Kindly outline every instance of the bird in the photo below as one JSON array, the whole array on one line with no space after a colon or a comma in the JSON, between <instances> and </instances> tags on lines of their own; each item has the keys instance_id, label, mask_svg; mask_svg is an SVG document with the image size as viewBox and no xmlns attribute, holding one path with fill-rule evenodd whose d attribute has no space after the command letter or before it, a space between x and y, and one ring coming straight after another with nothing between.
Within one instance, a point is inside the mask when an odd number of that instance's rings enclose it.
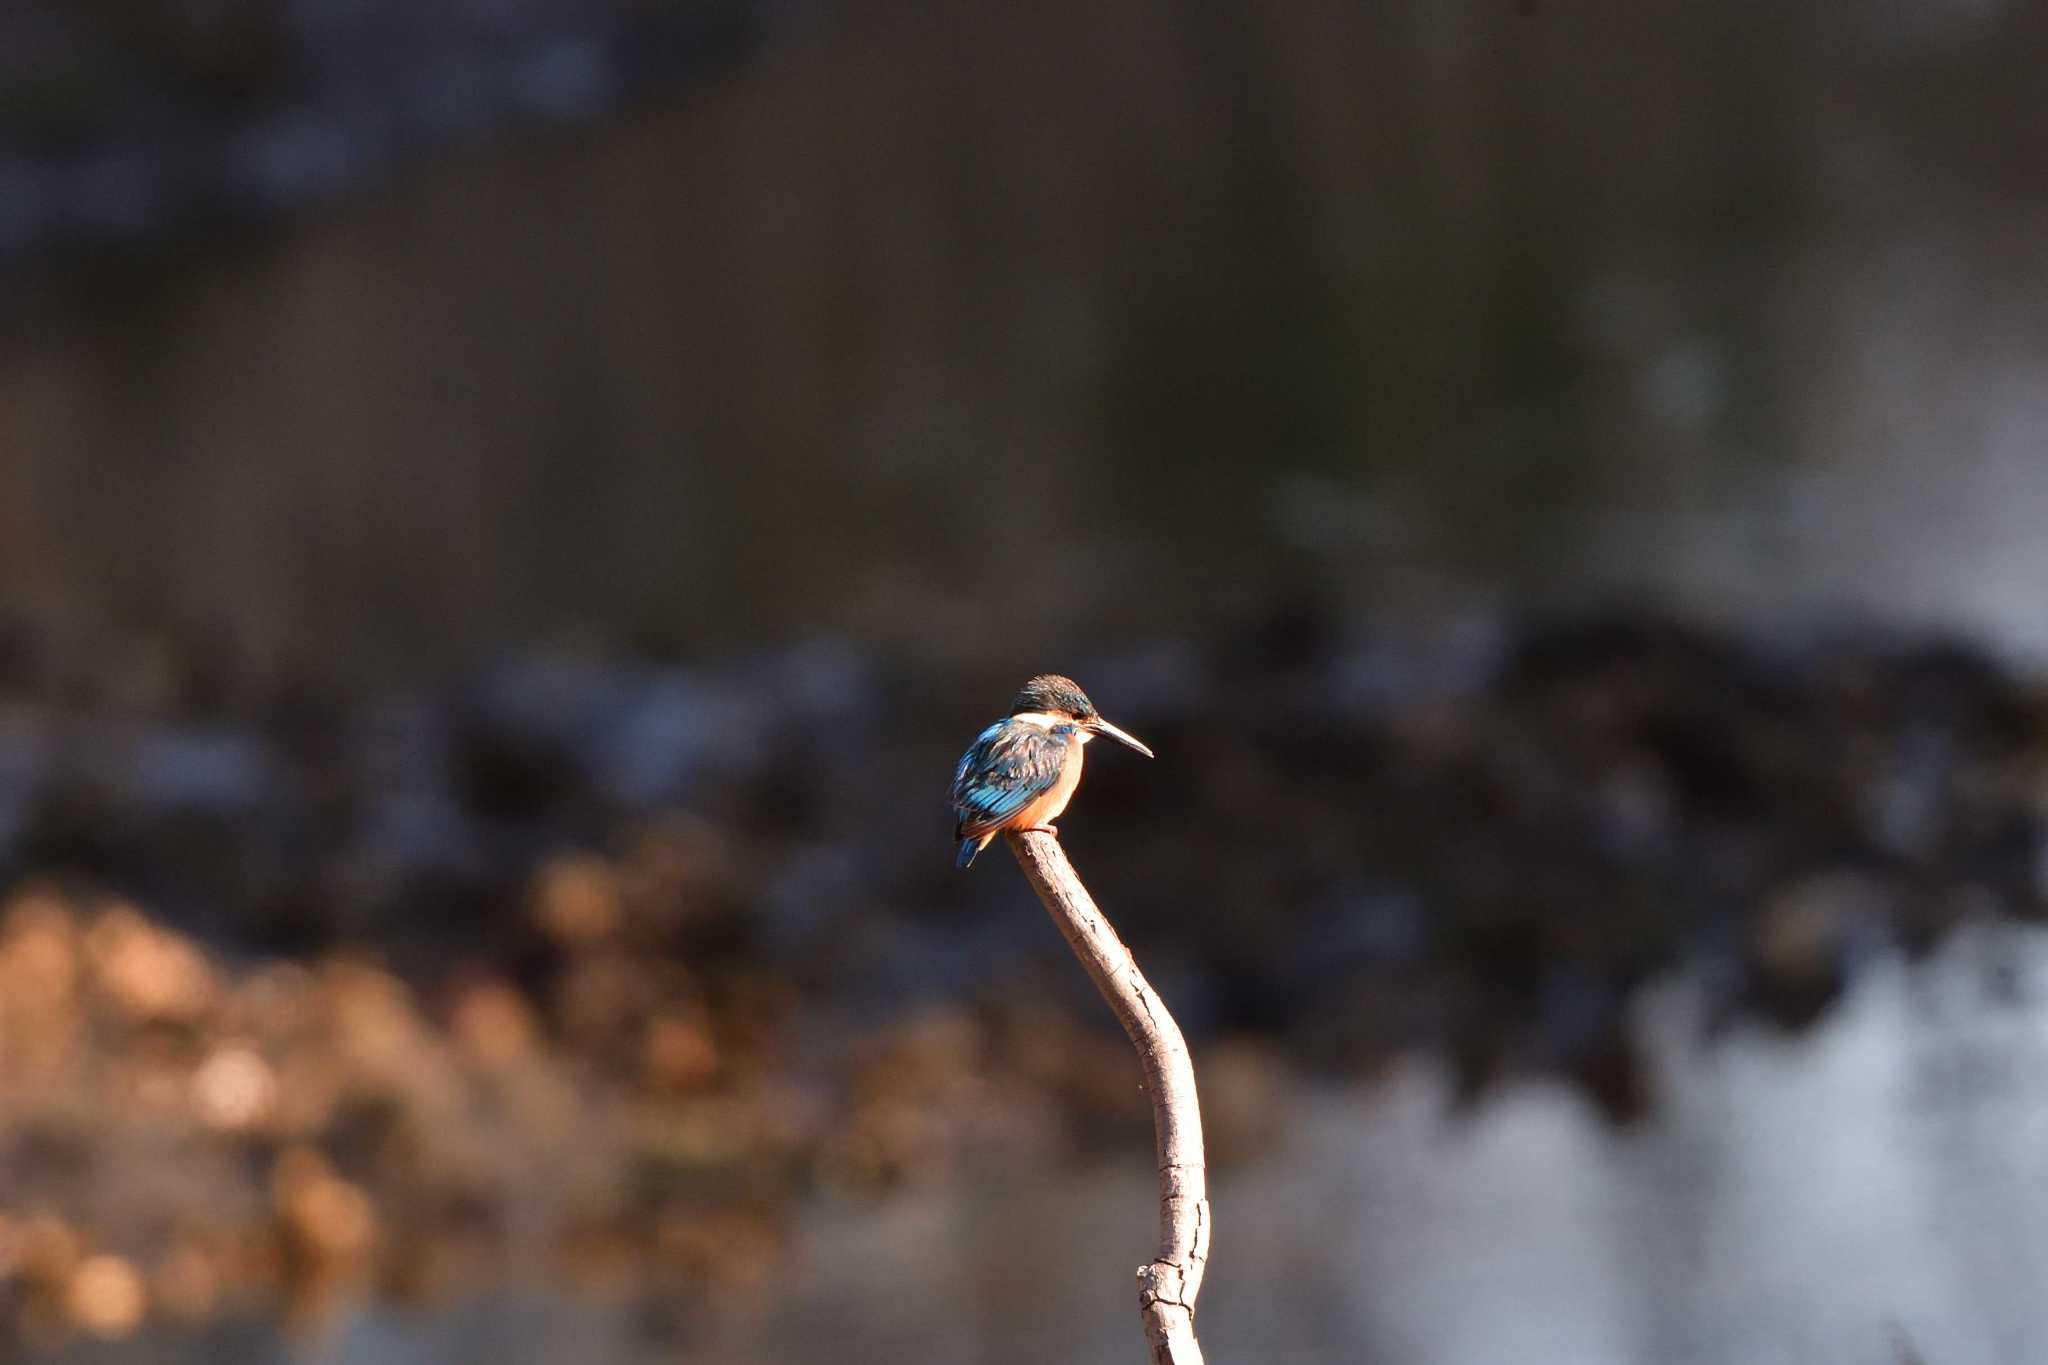
<instances>
[{"instance_id":1,"label":"bird","mask_svg":"<svg viewBox=\"0 0 2048 1365\"><path fill-rule=\"evenodd\" d=\"M1002 832L1037 830L1058 836L1052 821L1064 812L1082 776L1084 746L1104 734L1150 758L1154 751L1102 717L1078 683L1060 674L1043 674L1029 679L1013 700L1009 716L982 730L958 763L949 795L956 815L957 869L968 869L981 849Z\"/></svg>"}]
</instances>

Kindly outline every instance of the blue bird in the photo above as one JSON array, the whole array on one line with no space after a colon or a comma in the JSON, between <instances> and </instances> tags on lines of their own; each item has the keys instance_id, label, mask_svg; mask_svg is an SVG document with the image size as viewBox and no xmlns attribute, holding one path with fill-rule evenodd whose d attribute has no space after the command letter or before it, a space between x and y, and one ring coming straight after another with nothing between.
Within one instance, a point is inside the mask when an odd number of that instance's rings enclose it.
<instances>
[{"instance_id":1,"label":"blue bird","mask_svg":"<svg viewBox=\"0 0 2048 1365\"><path fill-rule=\"evenodd\" d=\"M997 833L1035 829L1057 835L1051 822L1063 812L1082 778L1084 746L1098 735L1107 735L1151 758L1149 747L1101 717L1080 686L1067 677L1047 673L1030 679L1012 702L1010 715L983 730L957 764L950 800L957 817L955 836L959 843L955 866L965 870Z\"/></svg>"}]
</instances>

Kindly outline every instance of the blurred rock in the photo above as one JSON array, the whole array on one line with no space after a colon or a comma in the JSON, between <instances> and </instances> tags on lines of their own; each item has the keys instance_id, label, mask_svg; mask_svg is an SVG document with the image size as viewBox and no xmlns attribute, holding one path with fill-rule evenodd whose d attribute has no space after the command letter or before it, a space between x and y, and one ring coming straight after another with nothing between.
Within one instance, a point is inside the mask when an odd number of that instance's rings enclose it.
<instances>
[{"instance_id":1,"label":"blurred rock","mask_svg":"<svg viewBox=\"0 0 2048 1365\"><path fill-rule=\"evenodd\" d=\"M86 931L85 948L101 991L133 1021L192 1022L219 1002L219 991L209 964L194 945L149 923L132 907L118 906L100 913Z\"/></svg>"},{"instance_id":2,"label":"blurred rock","mask_svg":"<svg viewBox=\"0 0 2048 1365\"><path fill-rule=\"evenodd\" d=\"M531 1056L538 1042L537 1019L525 996L505 982L485 982L464 990L456 1006L452 1023L456 1040L479 1066L500 1069Z\"/></svg>"},{"instance_id":3,"label":"blurred rock","mask_svg":"<svg viewBox=\"0 0 2048 1365\"><path fill-rule=\"evenodd\" d=\"M541 869L536 896L536 913L543 930L567 949L587 948L617 936L623 925L623 911L617 877L606 860L586 855L556 857Z\"/></svg>"},{"instance_id":4,"label":"blurred rock","mask_svg":"<svg viewBox=\"0 0 2048 1365\"><path fill-rule=\"evenodd\" d=\"M338 1176L327 1158L316 1149L301 1146L285 1149L272 1169L269 1193L282 1249L286 1296L294 1315L313 1319L325 1314L364 1275L366 1257L378 1228L374 1207L363 1190Z\"/></svg>"},{"instance_id":5,"label":"blurred rock","mask_svg":"<svg viewBox=\"0 0 2048 1365\"><path fill-rule=\"evenodd\" d=\"M87 1334L104 1339L118 1339L132 1335L141 1326L147 1304L147 1292L141 1275L131 1263L119 1256L101 1254L84 1261L71 1278L66 1294L66 1308L72 1320Z\"/></svg>"}]
</instances>

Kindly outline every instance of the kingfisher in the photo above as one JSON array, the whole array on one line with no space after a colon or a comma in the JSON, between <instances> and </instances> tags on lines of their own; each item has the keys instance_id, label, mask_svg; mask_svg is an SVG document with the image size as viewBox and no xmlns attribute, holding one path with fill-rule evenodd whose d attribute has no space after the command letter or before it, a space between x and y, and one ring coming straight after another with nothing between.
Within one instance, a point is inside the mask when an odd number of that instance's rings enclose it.
<instances>
[{"instance_id":1,"label":"kingfisher","mask_svg":"<svg viewBox=\"0 0 2048 1365\"><path fill-rule=\"evenodd\" d=\"M958 763L951 789L951 803L957 815L955 837L959 842L955 866L966 870L980 851L999 833L1032 830L1058 835L1051 822L1065 810L1081 779L1085 744L1104 734L1150 758L1154 754L1146 745L1102 717L1077 683L1063 675L1043 674L1029 679L1011 703L1010 714L981 732Z\"/></svg>"}]
</instances>

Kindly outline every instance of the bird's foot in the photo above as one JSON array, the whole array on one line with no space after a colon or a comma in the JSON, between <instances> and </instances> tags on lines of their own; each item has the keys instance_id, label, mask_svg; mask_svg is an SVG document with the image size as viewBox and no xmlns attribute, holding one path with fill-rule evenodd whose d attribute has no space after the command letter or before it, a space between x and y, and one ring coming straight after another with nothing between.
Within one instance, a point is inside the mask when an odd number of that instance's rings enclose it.
<instances>
[{"instance_id":1,"label":"bird's foot","mask_svg":"<svg viewBox=\"0 0 2048 1365\"><path fill-rule=\"evenodd\" d=\"M1058 831L1055 825L1049 824L1040 824L1022 827L1019 832L1036 832L1058 837Z\"/></svg>"}]
</instances>

